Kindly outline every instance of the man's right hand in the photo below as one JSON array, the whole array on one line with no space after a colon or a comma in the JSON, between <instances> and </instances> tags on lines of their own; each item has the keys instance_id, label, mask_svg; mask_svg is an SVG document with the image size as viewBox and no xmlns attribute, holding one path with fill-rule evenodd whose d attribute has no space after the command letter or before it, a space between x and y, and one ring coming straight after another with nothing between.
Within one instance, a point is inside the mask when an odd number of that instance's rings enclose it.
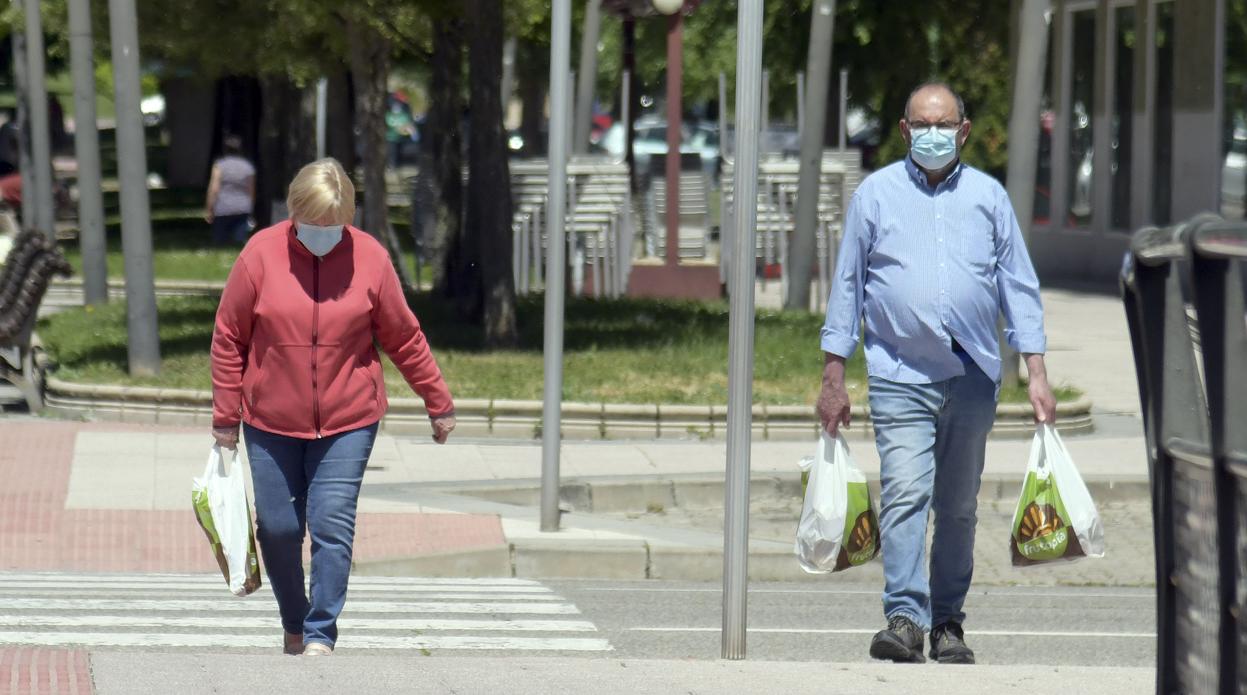
<instances>
[{"instance_id":1,"label":"man's right hand","mask_svg":"<svg viewBox=\"0 0 1247 695\"><path fill-rule=\"evenodd\" d=\"M231 427L214 427L212 431L213 436L217 445L223 448L230 449L236 449L239 437L239 426L236 425Z\"/></svg>"},{"instance_id":2,"label":"man's right hand","mask_svg":"<svg viewBox=\"0 0 1247 695\"><path fill-rule=\"evenodd\" d=\"M824 430L834 437L837 433L840 426L849 427L851 419L851 406L844 379L844 358L828 354L826 361L819 398L816 406L816 410Z\"/></svg>"}]
</instances>

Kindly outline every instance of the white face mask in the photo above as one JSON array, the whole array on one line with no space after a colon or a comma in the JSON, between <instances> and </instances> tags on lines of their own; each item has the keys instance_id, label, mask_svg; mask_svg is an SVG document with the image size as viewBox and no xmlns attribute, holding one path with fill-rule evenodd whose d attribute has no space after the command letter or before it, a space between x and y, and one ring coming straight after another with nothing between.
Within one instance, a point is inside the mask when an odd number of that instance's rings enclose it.
<instances>
[{"instance_id":1,"label":"white face mask","mask_svg":"<svg viewBox=\"0 0 1247 695\"><path fill-rule=\"evenodd\" d=\"M318 257L322 257L329 253L341 240L343 231L345 225L319 226L301 222L296 224L296 236L309 252Z\"/></svg>"}]
</instances>

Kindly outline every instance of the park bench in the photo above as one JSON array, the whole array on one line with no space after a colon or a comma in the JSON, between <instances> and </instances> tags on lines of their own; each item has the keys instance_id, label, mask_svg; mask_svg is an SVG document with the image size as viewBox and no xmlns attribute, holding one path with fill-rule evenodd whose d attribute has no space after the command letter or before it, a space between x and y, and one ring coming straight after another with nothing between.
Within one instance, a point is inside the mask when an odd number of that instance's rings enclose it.
<instances>
[{"instance_id":1,"label":"park bench","mask_svg":"<svg viewBox=\"0 0 1247 695\"><path fill-rule=\"evenodd\" d=\"M42 372L35 358L36 350L32 342L38 309L53 276L69 276L73 270L53 242L40 232L29 230L18 236L0 272L0 378L11 383L19 389L32 412L42 408Z\"/></svg>"}]
</instances>

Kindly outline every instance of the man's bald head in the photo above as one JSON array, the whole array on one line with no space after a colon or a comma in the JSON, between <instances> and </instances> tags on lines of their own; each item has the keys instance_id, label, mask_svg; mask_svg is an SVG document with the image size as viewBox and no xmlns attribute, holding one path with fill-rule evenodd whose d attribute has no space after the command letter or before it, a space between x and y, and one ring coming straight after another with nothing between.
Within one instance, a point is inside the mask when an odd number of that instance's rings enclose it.
<instances>
[{"instance_id":1,"label":"man's bald head","mask_svg":"<svg viewBox=\"0 0 1247 695\"><path fill-rule=\"evenodd\" d=\"M905 116L906 120L912 120L913 114L920 106L935 107L944 106L955 107L958 122L965 119L965 109L963 100L948 84L940 82L929 82L919 86L912 91L906 103Z\"/></svg>"}]
</instances>

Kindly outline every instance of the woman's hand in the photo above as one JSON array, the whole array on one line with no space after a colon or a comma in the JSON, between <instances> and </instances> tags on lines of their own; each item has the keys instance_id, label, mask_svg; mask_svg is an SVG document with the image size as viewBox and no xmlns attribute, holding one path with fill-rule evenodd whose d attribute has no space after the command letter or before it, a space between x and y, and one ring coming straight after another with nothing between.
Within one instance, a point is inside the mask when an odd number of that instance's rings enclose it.
<instances>
[{"instance_id":1,"label":"woman's hand","mask_svg":"<svg viewBox=\"0 0 1247 695\"><path fill-rule=\"evenodd\" d=\"M456 425L456 418L451 414L446 416L432 418L431 423L433 431L433 440L440 445L445 443L449 435L454 429Z\"/></svg>"},{"instance_id":2,"label":"woman's hand","mask_svg":"<svg viewBox=\"0 0 1247 695\"><path fill-rule=\"evenodd\" d=\"M214 427L212 433L217 445L223 448L232 449L236 449L239 437L239 426L236 425L231 427Z\"/></svg>"}]
</instances>

